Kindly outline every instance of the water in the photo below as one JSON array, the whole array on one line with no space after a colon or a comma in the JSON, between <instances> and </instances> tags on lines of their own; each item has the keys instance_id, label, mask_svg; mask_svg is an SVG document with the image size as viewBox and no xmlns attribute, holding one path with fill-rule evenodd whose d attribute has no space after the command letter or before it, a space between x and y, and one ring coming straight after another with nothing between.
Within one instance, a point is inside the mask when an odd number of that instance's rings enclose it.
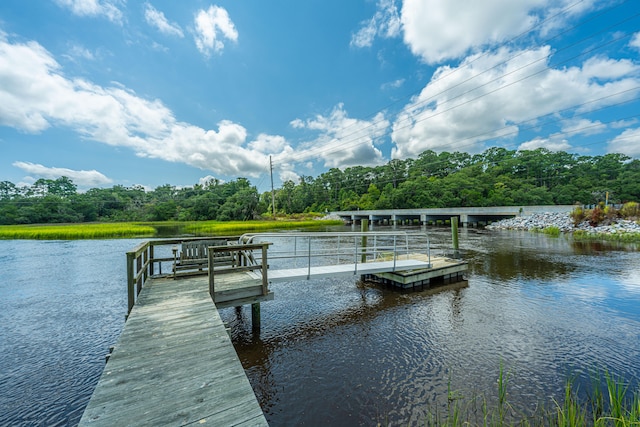
<instances>
[{"instance_id":1,"label":"water","mask_svg":"<svg viewBox=\"0 0 640 427\"><path fill-rule=\"evenodd\" d=\"M470 397L476 392L495 397L496 381L501 363L510 374L509 400L531 410L541 401L548 406L552 396L560 398L565 379L574 375L587 386L590 373L598 367L631 381L637 379L640 354L640 259L636 248L571 243L568 239L529 233L492 233L475 230L460 230L461 247L470 263L468 286L453 285L437 291L402 293L358 282L351 278L272 284L276 299L262 304L262 332L258 335L251 333L250 310L224 309L220 313L232 328L232 339L270 425L374 425L378 422L415 424L430 410L445 404L448 387ZM108 346L114 344L122 327L126 310L125 251L134 247L139 240L108 240L100 241L0 241L0 425L76 425L102 371ZM430 230L434 252L442 251L451 242L448 230Z\"/></svg>"},{"instance_id":2,"label":"water","mask_svg":"<svg viewBox=\"0 0 640 427\"><path fill-rule=\"evenodd\" d=\"M125 252L136 244L135 240L66 241L5 241L0 243L0 425L23 426L60 426L77 424L104 367L104 357L110 345L115 344L123 326L126 309L126 295Z\"/></svg>"}]
</instances>

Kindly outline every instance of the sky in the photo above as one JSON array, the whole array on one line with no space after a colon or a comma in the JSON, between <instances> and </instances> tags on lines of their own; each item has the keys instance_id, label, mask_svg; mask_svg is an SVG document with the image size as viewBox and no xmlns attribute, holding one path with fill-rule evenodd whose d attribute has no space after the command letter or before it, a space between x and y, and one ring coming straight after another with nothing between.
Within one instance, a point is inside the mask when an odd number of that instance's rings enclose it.
<instances>
[{"instance_id":1,"label":"sky","mask_svg":"<svg viewBox=\"0 0 640 427\"><path fill-rule=\"evenodd\" d=\"M417 158L423 150L478 153L495 146L517 151L541 148L590 156L618 153L640 159L640 5L637 0L275 0L211 1L195 0L1 0L0 5L0 180L24 186L41 179L71 178L81 191L93 187L140 186L150 189L167 184L183 188L215 178L223 182L245 177L262 192L270 189L270 170L277 189L284 181L317 176L331 168L383 165L393 159Z\"/></svg>"}]
</instances>

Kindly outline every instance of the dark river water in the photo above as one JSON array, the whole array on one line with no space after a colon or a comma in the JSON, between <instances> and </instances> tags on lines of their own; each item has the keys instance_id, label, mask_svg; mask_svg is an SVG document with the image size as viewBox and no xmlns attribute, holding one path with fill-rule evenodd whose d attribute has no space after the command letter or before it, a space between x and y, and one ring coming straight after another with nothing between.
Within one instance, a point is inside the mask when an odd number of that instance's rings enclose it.
<instances>
[{"instance_id":1,"label":"dark river water","mask_svg":"<svg viewBox=\"0 0 640 427\"><path fill-rule=\"evenodd\" d=\"M529 412L541 403L550 408L554 398L561 400L565 381L571 377L586 391L594 371L603 369L636 385L640 367L640 257L637 247L573 243L570 239L523 232L491 232L473 229L460 231L460 245L469 264L468 282L431 291L399 292L346 278L271 284L276 299L262 304L262 332L252 333L249 310L221 309L221 316L231 327L233 342L271 426L308 425L417 425L429 412L446 404L448 389L470 398L482 393L490 402L497 392L497 380L501 364L509 376L509 401ZM126 307L125 252L137 245L138 239L86 241L0 241L0 425L76 425L102 371L108 347L115 344L123 326ZM450 233L445 229L429 229L433 256L443 252L450 244Z\"/></svg>"}]
</instances>

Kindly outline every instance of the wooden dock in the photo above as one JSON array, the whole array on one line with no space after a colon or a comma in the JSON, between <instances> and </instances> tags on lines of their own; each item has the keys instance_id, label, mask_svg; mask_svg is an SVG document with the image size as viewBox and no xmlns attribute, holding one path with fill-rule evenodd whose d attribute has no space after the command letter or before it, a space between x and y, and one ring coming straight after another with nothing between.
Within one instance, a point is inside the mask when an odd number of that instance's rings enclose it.
<instances>
[{"instance_id":1,"label":"wooden dock","mask_svg":"<svg viewBox=\"0 0 640 427\"><path fill-rule=\"evenodd\" d=\"M125 425L148 426L203 424L219 426L264 426L268 425L218 312L209 294L206 276L195 279L173 280L168 278L148 280L140 293L118 342L108 361L104 371L80 422L79 426L108 426Z\"/></svg>"},{"instance_id":2,"label":"wooden dock","mask_svg":"<svg viewBox=\"0 0 640 427\"><path fill-rule=\"evenodd\" d=\"M172 239L147 241L127 253L127 322L79 424L83 427L124 425L151 426L202 424L221 426L267 426L266 420L218 313L217 309L251 304L254 331L260 329L260 303L275 298L268 286L269 282L351 275L367 276L400 283L402 287L429 284L438 278L450 281L461 276L468 266L464 261L432 260L429 255L409 254L408 235L398 232L405 241L405 245L400 244L395 233L373 233L296 233L292 235L278 234L270 237L300 237L306 240L306 252L298 249L294 240L293 253L288 255L293 264L302 257L308 262L303 268L268 269L267 249L272 244L267 242L253 243L244 239L225 239L221 242L202 239ZM342 255L355 262L317 265L316 253L320 256ZM327 250L312 251L312 238L337 238L335 251L330 243ZM375 239L373 249L357 242L371 236ZM170 273L162 274L162 263L174 262ZM173 256L159 255L161 249L170 245ZM185 248L197 248L191 258L183 254ZM353 241L353 248L346 248L341 238ZM178 245L184 246L178 259ZM403 248L405 255L398 255Z\"/></svg>"}]
</instances>

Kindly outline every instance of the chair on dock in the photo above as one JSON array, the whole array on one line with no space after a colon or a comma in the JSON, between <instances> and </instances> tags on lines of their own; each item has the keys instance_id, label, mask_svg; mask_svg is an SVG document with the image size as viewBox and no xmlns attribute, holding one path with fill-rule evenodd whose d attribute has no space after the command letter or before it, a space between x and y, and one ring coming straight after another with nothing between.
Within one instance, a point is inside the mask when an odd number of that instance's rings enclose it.
<instances>
[{"instance_id":1,"label":"chair on dock","mask_svg":"<svg viewBox=\"0 0 640 427\"><path fill-rule=\"evenodd\" d=\"M206 274L208 269L208 247L215 246L226 246L230 244L227 240L199 240L195 241L185 241L181 243L181 250L179 254L177 246L173 248L174 259L173 270L174 279L180 276L188 276L193 275ZM233 252L215 252L215 262L216 266L231 266L235 265L235 261Z\"/></svg>"}]
</instances>

